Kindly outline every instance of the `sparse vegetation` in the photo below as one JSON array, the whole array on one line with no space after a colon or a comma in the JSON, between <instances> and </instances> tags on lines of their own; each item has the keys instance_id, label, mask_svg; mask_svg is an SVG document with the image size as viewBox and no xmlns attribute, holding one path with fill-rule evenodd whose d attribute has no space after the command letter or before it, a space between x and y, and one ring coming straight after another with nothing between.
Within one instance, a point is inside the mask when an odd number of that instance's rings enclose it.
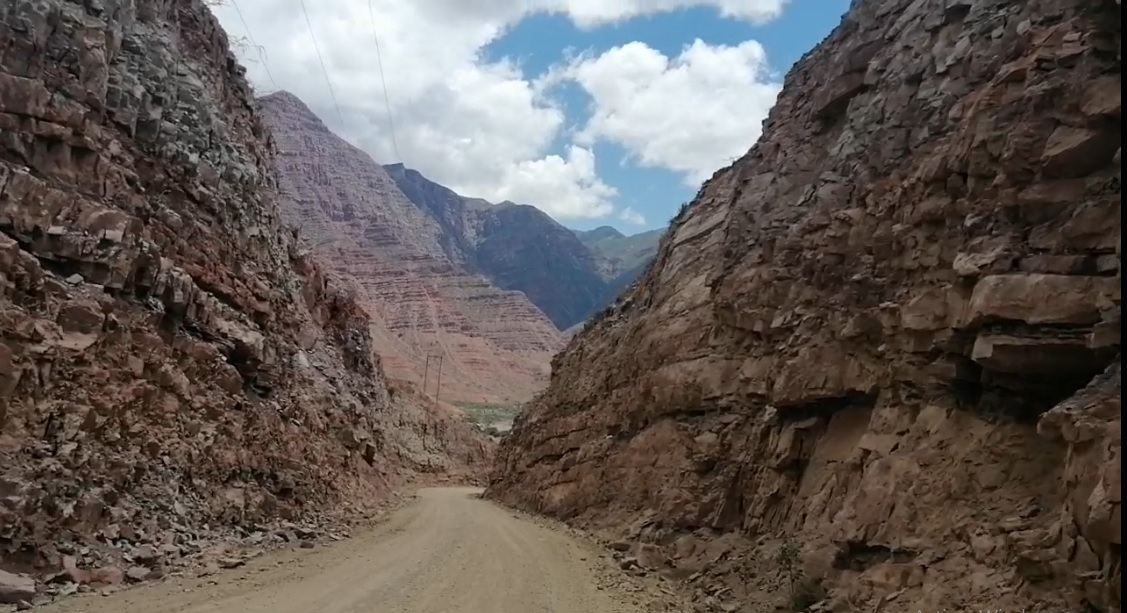
<instances>
[{"instance_id":1,"label":"sparse vegetation","mask_svg":"<svg viewBox=\"0 0 1127 613\"><path fill-rule=\"evenodd\" d=\"M806 611L813 605L823 599L822 591L818 582L807 579L802 571L800 553L798 547L791 539L787 538L780 547L776 555L775 561L787 582L788 586L788 610L797 613Z\"/></svg>"},{"instance_id":2,"label":"sparse vegetation","mask_svg":"<svg viewBox=\"0 0 1127 613\"><path fill-rule=\"evenodd\" d=\"M507 432L502 431L497 428L493 426L481 427L481 431L488 436L496 438L502 438Z\"/></svg>"},{"instance_id":3,"label":"sparse vegetation","mask_svg":"<svg viewBox=\"0 0 1127 613\"><path fill-rule=\"evenodd\" d=\"M677 224L677 222L683 220L689 209L691 205L691 202L687 201L681 204L678 209L677 213L671 218L670 223L671 227Z\"/></svg>"},{"instance_id":4,"label":"sparse vegetation","mask_svg":"<svg viewBox=\"0 0 1127 613\"><path fill-rule=\"evenodd\" d=\"M792 590L801 573L800 564L799 552L797 547L792 540L788 538L782 544L776 554L775 562L778 564L780 570L788 581L788 585Z\"/></svg>"},{"instance_id":5,"label":"sparse vegetation","mask_svg":"<svg viewBox=\"0 0 1127 613\"><path fill-rule=\"evenodd\" d=\"M480 431L489 436L496 438L501 438L505 436L513 420L521 409L520 404L500 404L458 402L453 403L466 414L468 420Z\"/></svg>"}]
</instances>

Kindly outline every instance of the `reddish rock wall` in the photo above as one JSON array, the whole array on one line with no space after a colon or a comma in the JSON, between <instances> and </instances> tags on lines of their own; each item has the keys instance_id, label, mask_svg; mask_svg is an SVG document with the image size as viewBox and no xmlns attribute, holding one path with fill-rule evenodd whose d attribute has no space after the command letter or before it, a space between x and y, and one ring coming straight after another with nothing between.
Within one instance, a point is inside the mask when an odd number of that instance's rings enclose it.
<instances>
[{"instance_id":1,"label":"reddish rock wall","mask_svg":"<svg viewBox=\"0 0 1127 613\"><path fill-rule=\"evenodd\" d=\"M551 356L563 346L562 336L549 319L520 292L500 290L466 264L467 254L443 248L445 229L408 199L385 170L369 156L330 131L299 99L285 91L262 97L264 116L279 146L279 181L286 198L282 200L282 214L314 247L314 253L338 271L357 280L362 300L376 318L373 334L390 376L423 385L427 355L444 357L441 397L452 400L524 401L545 387ZM434 394L438 383L432 370L427 392ZM429 366L436 369L437 358Z\"/></svg>"},{"instance_id":2,"label":"reddish rock wall","mask_svg":"<svg viewBox=\"0 0 1127 613\"><path fill-rule=\"evenodd\" d=\"M834 610L1078 609L1120 610L1120 407L1120 10L1116 1L856 0L839 28L792 70L760 142L742 159L714 176L672 228L649 272L609 315L589 325L555 361L551 386L517 421L503 449L489 496L634 540L631 555L674 576L721 576L710 602L749 611L768 601L781 580L774 553L787 538L799 543L805 574L830 592L821 606Z\"/></svg>"},{"instance_id":3,"label":"reddish rock wall","mask_svg":"<svg viewBox=\"0 0 1127 613\"><path fill-rule=\"evenodd\" d=\"M0 562L8 571L59 568L61 552L85 551L78 564L96 563L101 551L129 550L143 542L187 553L211 532L235 531L280 517L292 518L386 495L390 488L417 473L471 470L486 461L487 447L458 420L420 410L411 399L389 395L380 365L372 358L367 315L300 250L277 214L272 145L223 30L200 0L17 1L0 4Z\"/></svg>"}]
</instances>

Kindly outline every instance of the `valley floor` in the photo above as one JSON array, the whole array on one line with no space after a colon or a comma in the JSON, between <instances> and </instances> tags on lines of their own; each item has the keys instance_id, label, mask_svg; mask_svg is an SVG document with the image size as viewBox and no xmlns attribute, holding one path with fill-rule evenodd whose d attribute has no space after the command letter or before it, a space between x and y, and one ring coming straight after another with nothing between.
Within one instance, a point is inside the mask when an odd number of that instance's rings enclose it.
<instances>
[{"instance_id":1,"label":"valley floor","mask_svg":"<svg viewBox=\"0 0 1127 613\"><path fill-rule=\"evenodd\" d=\"M352 539L323 548L280 551L261 556L241 568L204 578L175 578L106 596L94 595L68 600L40 609L46 613L88 613L108 611L119 613L314 613L631 613L644 611L638 600L612 578L616 570L607 567L594 546L478 498L478 490L470 488L436 488L421 490L416 501L395 513L388 521Z\"/></svg>"}]
</instances>

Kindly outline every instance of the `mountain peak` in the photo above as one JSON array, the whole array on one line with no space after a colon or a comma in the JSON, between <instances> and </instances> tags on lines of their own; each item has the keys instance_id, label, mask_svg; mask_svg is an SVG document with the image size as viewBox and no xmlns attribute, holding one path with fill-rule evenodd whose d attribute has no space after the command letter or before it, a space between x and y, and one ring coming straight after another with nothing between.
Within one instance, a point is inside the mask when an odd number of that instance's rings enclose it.
<instances>
[{"instance_id":1,"label":"mountain peak","mask_svg":"<svg viewBox=\"0 0 1127 613\"><path fill-rule=\"evenodd\" d=\"M593 241L597 241L609 239L616 239L627 238L624 234L615 228L610 226L601 226L591 230L578 232L585 240Z\"/></svg>"},{"instance_id":2,"label":"mountain peak","mask_svg":"<svg viewBox=\"0 0 1127 613\"><path fill-rule=\"evenodd\" d=\"M286 90L280 90L258 97L260 103L278 107L288 107L314 116L315 114L304 101L294 94Z\"/></svg>"},{"instance_id":3,"label":"mountain peak","mask_svg":"<svg viewBox=\"0 0 1127 613\"><path fill-rule=\"evenodd\" d=\"M278 116L289 116L292 120L296 120L326 132L330 131L318 114L314 111L300 98L294 94L285 90L279 90L275 92L256 98L264 111Z\"/></svg>"}]
</instances>

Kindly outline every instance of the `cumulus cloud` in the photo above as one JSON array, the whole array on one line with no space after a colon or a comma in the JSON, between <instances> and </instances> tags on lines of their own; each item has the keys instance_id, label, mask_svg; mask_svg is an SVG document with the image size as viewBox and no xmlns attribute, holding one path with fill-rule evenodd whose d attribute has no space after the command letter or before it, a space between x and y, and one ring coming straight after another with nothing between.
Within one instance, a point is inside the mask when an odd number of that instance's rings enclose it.
<instances>
[{"instance_id":1,"label":"cumulus cloud","mask_svg":"<svg viewBox=\"0 0 1127 613\"><path fill-rule=\"evenodd\" d=\"M619 218L623 221L629 224L638 226L645 225L646 221L645 217L636 211L629 207L628 207L619 212Z\"/></svg>"},{"instance_id":2,"label":"cumulus cloud","mask_svg":"<svg viewBox=\"0 0 1127 613\"><path fill-rule=\"evenodd\" d=\"M762 23L778 16L790 0L433 0L426 3L428 14L441 19L453 19L469 23L501 19L511 24L530 14L550 13L567 15L578 27L588 28L615 23L637 17L695 7L711 7L717 9L722 16L757 23Z\"/></svg>"},{"instance_id":3,"label":"cumulus cloud","mask_svg":"<svg viewBox=\"0 0 1127 613\"><path fill-rule=\"evenodd\" d=\"M653 112L623 99L606 80L644 54L645 45L629 44L597 57L580 55L571 62L567 75L592 93L596 114L581 133L584 137L561 156L548 153L569 127L562 108L542 85L509 61L486 61L481 49L533 12L566 14L582 28L690 6L712 6L725 16L759 22L778 15L788 0L429 0L422 2L367 0L304 1L316 46L300 0L221 0L215 11L229 33L241 43L235 46L258 90L286 89L302 98L333 130L383 162L401 161L463 194L498 201L507 199L536 205L558 219L601 218L619 212L613 204L617 193L597 175L592 144L601 139L622 143L644 163L699 175L718 154L705 142L724 131L699 120L658 143L646 143L653 126L628 127L611 120L615 110L629 113L633 120L651 121ZM707 106L717 112L734 112L748 123L760 108L746 100L735 106L729 101L750 90L740 80L756 84L763 79L762 56L754 61L749 47L713 49L701 43L675 59L655 63L651 53L647 73L626 72L636 89L650 106L677 87L724 86L724 101ZM393 142L377 58L377 35L395 134ZM692 92L677 91L678 100L693 104ZM685 134L704 125L709 131L706 137ZM745 129L741 143L745 150L753 133ZM693 164L688 160L703 150L707 157ZM325 65L334 100L320 66ZM697 153L673 152L684 145ZM645 87L647 75L660 80ZM265 63L251 40L265 52Z\"/></svg>"},{"instance_id":4,"label":"cumulus cloud","mask_svg":"<svg viewBox=\"0 0 1127 613\"><path fill-rule=\"evenodd\" d=\"M765 50L757 41L747 41L737 46L711 46L698 39L673 59L639 41L613 48L598 56L582 56L553 76L554 80L571 79L579 83L593 98L594 114L578 135L577 141L588 145L602 139L623 145L640 165L670 169L682 173L688 185L695 187L730 160L746 151L760 137L761 125L782 87L768 68Z\"/></svg>"},{"instance_id":5,"label":"cumulus cloud","mask_svg":"<svg viewBox=\"0 0 1127 613\"><path fill-rule=\"evenodd\" d=\"M512 165L508 168L499 188L495 190L498 199L522 203L534 204L555 218L568 217L571 210L579 209L589 213L589 217L597 218L604 217L613 211L612 199L618 194L615 189L603 183L596 174L594 154L589 150L573 145L568 148L566 159L556 155L550 155L539 159L522 161Z\"/></svg>"},{"instance_id":6,"label":"cumulus cloud","mask_svg":"<svg viewBox=\"0 0 1127 613\"><path fill-rule=\"evenodd\" d=\"M719 10L721 16L746 20L755 23L761 23L779 16L788 0L715 0L710 2L689 0L620 0L616 1L600 0L560 0L553 2L542 3L556 6L555 12L567 13L579 27L590 27L618 22L638 16L698 6L712 6ZM535 7L537 2L529 2Z\"/></svg>"}]
</instances>

